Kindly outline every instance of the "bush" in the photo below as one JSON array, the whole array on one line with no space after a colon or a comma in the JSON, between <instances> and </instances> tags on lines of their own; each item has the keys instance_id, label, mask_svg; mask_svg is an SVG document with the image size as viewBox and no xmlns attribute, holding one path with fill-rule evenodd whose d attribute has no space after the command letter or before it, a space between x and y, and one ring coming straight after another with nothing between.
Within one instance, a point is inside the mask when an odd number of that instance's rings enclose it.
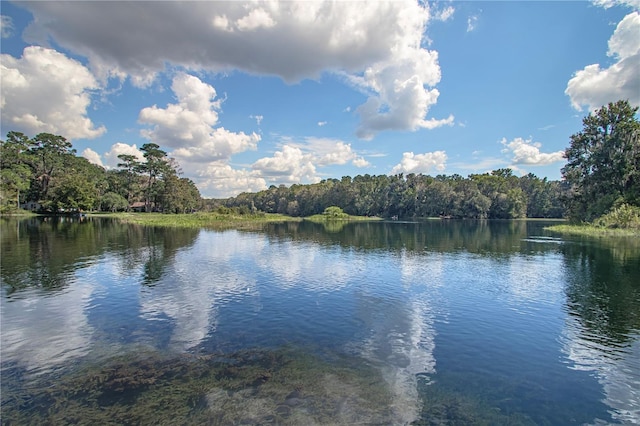
<instances>
[{"instance_id":1,"label":"bush","mask_svg":"<svg viewBox=\"0 0 640 426\"><path fill-rule=\"evenodd\" d=\"M614 208L604 215L594 221L595 225L600 227L611 228L640 229L640 207L627 204L623 204Z\"/></svg>"},{"instance_id":2,"label":"bush","mask_svg":"<svg viewBox=\"0 0 640 426\"><path fill-rule=\"evenodd\" d=\"M325 209L323 213L324 216L330 219L336 219L347 218L348 216L340 207L334 206L330 206Z\"/></svg>"}]
</instances>

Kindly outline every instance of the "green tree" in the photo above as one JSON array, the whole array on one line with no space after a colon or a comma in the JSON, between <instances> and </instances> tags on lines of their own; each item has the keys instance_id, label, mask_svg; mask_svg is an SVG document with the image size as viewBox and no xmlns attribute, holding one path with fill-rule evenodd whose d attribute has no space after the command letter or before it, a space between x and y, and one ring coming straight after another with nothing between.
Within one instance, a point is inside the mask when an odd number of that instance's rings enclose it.
<instances>
[{"instance_id":1,"label":"green tree","mask_svg":"<svg viewBox=\"0 0 640 426\"><path fill-rule=\"evenodd\" d=\"M31 186L35 199L45 205L50 204L49 191L52 181L56 179L59 175L64 175L64 163L65 157L71 156L75 156L75 151L72 147L72 143L62 136L45 133L40 133L30 140L30 162L34 172L34 176L35 180Z\"/></svg>"},{"instance_id":2,"label":"green tree","mask_svg":"<svg viewBox=\"0 0 640 426\"><path fill-rule=\"evenodd\" d=\"M108 192L102 196L100 200L100 209L103 211L108 211L112 212L121 211L127 210L129 205L126 199L121 195L114 192Z\"/></svg>"},{"instance_id":3,"label":"green tree","mask_svg":"<svg viewBox=\"0 0 640 426\"><path fill-rule=\"evenodd\" d=\"M33 176L32 171L28 164L28 157L29 141L28 137L21 133L15 132L8 132L6 141L1 141L0 146L0 208L19 208L21 195L30 188L30 182Z\"/></svg>"},{"instance_id":4,"label":"green tree","mask_svg":"<svg viewBox=\"0 0 640 426\"><path fill-rule=\"evenodd\" d=\"M155 202L159 191L156 185L157 180L163 176L169 169L168 160L165 151L161 150L159 145L152 143L147 143L140 147L147 162L140 164L138 170L146 175L147 179L145 193L145 207L147 212L151 211L152 207L152 203L157 204Z\"/></svg>"},{"instance_id":5,"label":"green tree","mask_svg":"<svg viewBox=\"0 0 640 426\"><path fill-rule=\"evenodd\" d=\"M128 154L121 154L117 157L122 161L117 164L117 166L122 169L121 173L124 179L126 193L125 197L128 203L131 204L133 200L134 193L136 192L136 185L138 176L138 171L142 169L140 162L138 162L136 156Z\"/></svg>"},{"instance_id":6,"label":"green tree","mask_svg":"<svg viewBox=\"0 0 640 426\"><path fill-rule=\"evenodd\" d=\"M632 107L628 101L619 101L603 107L583 119L583 130L571 136L570 146L564 151L568 162L562 170L563 177L572 187L567 200L570 218L577 221L591 221L607 212L613 207L624 203L640 206L640 123L636 117L637 107Z\"/></svg>"},{"instance_id":7,"label":"green tree","mask_svg":"<svg viewBox=\"0 0 640 426\"><path fill-rule=\"evenodd\" d=\"M64 211L93 210L97 202L97 193L94 183L85 179L81 179L78 174L67 174L62 176L53 183L50 190L50 196L47 205L53 212Z\"/></svg>"},{"instance_id":8,"label":"green tree","mask_svg":"<svg viewBox=\"0 0 640 426\"><path fill-rule=\"evenodd\" d=\"M334 206L329 206L324 210L323 214L326 218L331 219L336 219L345 218L349 216L339 207L335 206Z\"/></svg>"}]
</instances>

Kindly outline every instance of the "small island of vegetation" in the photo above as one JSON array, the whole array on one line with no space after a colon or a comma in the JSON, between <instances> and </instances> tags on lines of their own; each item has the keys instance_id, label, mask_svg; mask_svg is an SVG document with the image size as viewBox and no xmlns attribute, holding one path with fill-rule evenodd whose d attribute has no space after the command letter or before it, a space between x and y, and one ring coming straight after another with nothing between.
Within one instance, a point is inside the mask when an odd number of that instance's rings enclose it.
<instances>
[{"instance_id":1,"label":"small island of vegetation","mask_svg":"<svg viewBox=\"0 0 640 426\"><path fill-rule=\"evenodd\" d=\"M621 235L640 235L640 124L636 116L639 107L632 107L627 100L606 105L583 119L583 130L571 136L565 156L568 162L562 169L562 181L552 181L529 174L517 178L511 169L498 169L485 174L428 176L422 174L366 175L323 180L319 183L272 186L265 190L253 193L243 193L229 199L203 199L193 181L181 176L180 165L155 143L142 145L143 161L132 155L120 155L117 169L106 169L76 155L71 143L61 136L43 133L31 138L19 132L9 132L0 145L0 214L35 212L49 214L110 214L124 221L157 226L204 227L245 227L267 222L305 219L315 221L375 220L381 218L519 219L526 218L568 219L568 223L547 228L556 232L567 233Z\"/></svg>"}]
</instances>

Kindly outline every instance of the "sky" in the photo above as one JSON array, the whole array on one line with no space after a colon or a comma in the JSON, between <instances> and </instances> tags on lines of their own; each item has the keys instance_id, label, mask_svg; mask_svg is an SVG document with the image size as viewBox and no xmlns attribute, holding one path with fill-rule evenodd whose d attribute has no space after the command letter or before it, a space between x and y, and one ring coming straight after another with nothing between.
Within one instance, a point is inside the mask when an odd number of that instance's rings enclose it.
<instances>
[{"instance_id":1,"label":"sky","mask_svg":"<svg viewBox=\"0 0 640 426\"><path fill-rule=\"evenodd\" d=\"M128 1L10 2L1 0L0 135L17 130L31 137L43 132L61 135L71 141L78 154L108 169L117 168L119 154L142 155L140 148L146 143L156 143L181 165L182 176L193 180L205 198L222 198L262 190L272 185L306 184L346 176L415 173L465 176L510 167L517 176L532 173L541 178L560 180L571 135L581 131L584 116L608 103L627 98L633 105L640 105L640 0L548 1L334 1Z\"/></svg>"}]
</instances>

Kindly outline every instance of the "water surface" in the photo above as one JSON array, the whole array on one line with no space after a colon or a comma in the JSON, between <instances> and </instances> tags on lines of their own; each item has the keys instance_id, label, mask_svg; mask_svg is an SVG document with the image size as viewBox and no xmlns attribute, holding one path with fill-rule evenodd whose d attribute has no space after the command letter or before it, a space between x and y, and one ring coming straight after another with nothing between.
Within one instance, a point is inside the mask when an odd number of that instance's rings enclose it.
<instances>
[{"instance_id":1,"label":"water surface","mask_svg":"<svg viewBox=\"0 0 640 426\"><path fill-rule=\"evenodd\" d=\"M50 219L2 220L1 370L3 424L79 423L296 424L640 424L640 246L636 240L565 239L544 230L542 221L447 221L332 224L295 223L266 225L262 231L171 230L128 225L102 219Z\"/></svg>"}]
</instances>

